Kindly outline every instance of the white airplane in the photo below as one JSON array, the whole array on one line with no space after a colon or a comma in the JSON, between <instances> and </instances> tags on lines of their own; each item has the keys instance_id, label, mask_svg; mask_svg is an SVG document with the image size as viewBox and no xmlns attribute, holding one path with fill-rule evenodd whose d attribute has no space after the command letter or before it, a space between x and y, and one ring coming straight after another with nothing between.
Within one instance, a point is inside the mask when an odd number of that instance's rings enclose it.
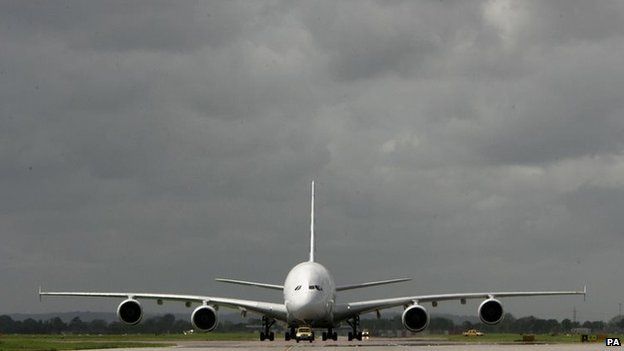
<instances>
[{"instance_id":1,"label":"white airplane","mask_svg":"<svg viewBox=\"0 0 624 351\"><path fill-rule=\"evenodd\" d=\"M39 296L73 296L123 298L117 309L118 318L124 323L134 325L141 321L144 312L138 299L153 299L160 305L165 301L182 301L189 307L194 303L200 304L191 314L191 320L194 327L202 331L212 331L218 326L218 306L239 309L244 317L248 311L262 315L262 329L259 340L274 340L274 333L269 330L276 321L284 322L289 330L285 334L285 340L295 339L295 329L302 326L327 329L322 334L322 340L330 339L337 340L335 329L344 321L353 329L348 334L349 341L362 338L362 333L359 327L359 315L376 311L378 315L380 310L403 305L402 322L405 328L413 332L420 332L427 328L429 321L429 315L422 303L431 303L435 308L440 301L457 300L464 305L468 299L484 299L477 311L482 322L489 325L498 324L503 318L503 307L498 298L523 296L567 295L586 295L586 287L581 291L504 292L489 292L421 295L342 303L336 301L336 292L353 289L396 283L411 280L407 278L378 281L352 285L336 286L330 273L325 267L315 261L314 206L314 182L312 182L310 240L309 260L296 265L288 274L283 285L278 285L228 279L215 279L222 282L279 290L283 292L284 304L259 301L197 295L121 292L43 292L39 287Z\"/></svg>"}]
</instances>

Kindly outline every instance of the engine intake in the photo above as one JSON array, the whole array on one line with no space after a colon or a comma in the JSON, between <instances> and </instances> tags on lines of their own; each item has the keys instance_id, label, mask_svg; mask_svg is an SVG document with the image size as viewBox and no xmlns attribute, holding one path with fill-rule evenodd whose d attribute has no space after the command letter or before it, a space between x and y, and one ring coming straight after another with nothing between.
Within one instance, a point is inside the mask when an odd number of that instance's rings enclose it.
<instances>
[{"instance_id":1,"label":"engine intake","mask_svg":"<svg viewBox=\"0 0 624 351\"><path fill-rule=\"evenodd\" d=\"M404 327L409 330L413 332L420 332L427 328L429 321L429 315L424 307L419 305L413 305L404 310L402 317L402 322Z\"/></svg>"},{"instance_id":2,"label":"engine intake","mask_svg":"<svg viewBox=\"0 0 624 351\"><path fill-rule=\"evenodd\" d=\"M131 325L135 325L139 323L143 317L143 313L142 308L140 304L137 300L132 299L128 299L120 303L117 310L117 314L120 320L125 323Z\"/></svg>"},{"instance_id":3,"label":"engine intake","mask_svg":"<svg viewBox=\"0 0 624 351\"><path fill-rule=\"evenodd\" d=\"M193 311L191 316L191 320L194 327L199 330L208 332L213 330L217 327L218 323L218 317L215 309L211 306L200 306Z\"/></svg>"},{"instance_id":4,"label":"engine intake","mask_svg":"<svg viewBox=\"0 0 624 351\"><path fill-rule=\"evenodd\" d=\"M501 322L503 318L503 308L501 303L497 300L492 298L486 300L481 303L478 309L478 313L481 321L485 324L489 325L493 325L497 324Z\"/></svg>"}]
</instances>

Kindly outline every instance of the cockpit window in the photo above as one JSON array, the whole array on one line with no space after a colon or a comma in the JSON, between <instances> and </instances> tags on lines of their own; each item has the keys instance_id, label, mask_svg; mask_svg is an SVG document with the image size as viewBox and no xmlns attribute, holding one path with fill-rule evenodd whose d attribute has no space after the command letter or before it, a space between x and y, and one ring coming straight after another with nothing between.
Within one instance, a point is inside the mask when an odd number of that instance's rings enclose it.
<instances>
[{"instance_id":1,"label":"cockpit window","mask_svg":"<svg viewBox=\"0 0 624 351\"><path fill-rule=\"evenodd\" d=\"M315 285L315 288L320 291L324 290L318 285Z\"/></svg>"},{"instance_id":2,"label":"cockpit window","mask_svg":"<svg viewBox=\"0 0 624 351\"><path fill-rule=\"evenodd\" d=\"M315 289L320 291L324 290L318 285L310 285L309 288L309 290L315 290Z\"/></svg>"},{"instance_id":3,"label":"cockpit window","mask_svg":"<svg viewBox=\"0 0 624 351\"><path fill-rule=\"evenodd\" d=\"M294 290L297 291L301 289L301 285L298 285L297 288L296 286Z\"/></svg>"}]
</instances>

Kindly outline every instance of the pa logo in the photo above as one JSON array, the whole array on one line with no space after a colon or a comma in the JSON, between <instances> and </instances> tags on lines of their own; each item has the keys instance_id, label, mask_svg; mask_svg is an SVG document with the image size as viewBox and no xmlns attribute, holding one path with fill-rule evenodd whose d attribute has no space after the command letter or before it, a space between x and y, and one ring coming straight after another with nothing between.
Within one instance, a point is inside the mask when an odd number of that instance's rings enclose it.
<instances>
[{"instance_id":1,"label":"pa logo","mask_svg":"<svg viewBox=\"0 0 624 351\"><path fill-rule=\"evenodd\" d=\"M606 338L605 341L605 345L608 346L621 346L621 343L619 338Z\"/></svg>"}]
</instances>

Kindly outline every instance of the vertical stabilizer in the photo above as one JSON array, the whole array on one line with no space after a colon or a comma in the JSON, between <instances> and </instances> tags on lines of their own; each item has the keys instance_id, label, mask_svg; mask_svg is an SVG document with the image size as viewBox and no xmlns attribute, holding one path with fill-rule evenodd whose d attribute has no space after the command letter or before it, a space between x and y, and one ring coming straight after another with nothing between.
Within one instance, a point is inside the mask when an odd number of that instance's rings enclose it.
<instances>
[{"instance_id":1,"label":"vertical stabilizer","mask_svg":"<svg viewBox=\"0 0 624 351\"><path fill-rule=\"evenodd\" d=\"M315 194L314 185L314 181L312 181L311 186L311 213L310 234L310 257L309 261L314 262L315 247L314 226L314 192Z\"/></svg>"}]
</instances>

